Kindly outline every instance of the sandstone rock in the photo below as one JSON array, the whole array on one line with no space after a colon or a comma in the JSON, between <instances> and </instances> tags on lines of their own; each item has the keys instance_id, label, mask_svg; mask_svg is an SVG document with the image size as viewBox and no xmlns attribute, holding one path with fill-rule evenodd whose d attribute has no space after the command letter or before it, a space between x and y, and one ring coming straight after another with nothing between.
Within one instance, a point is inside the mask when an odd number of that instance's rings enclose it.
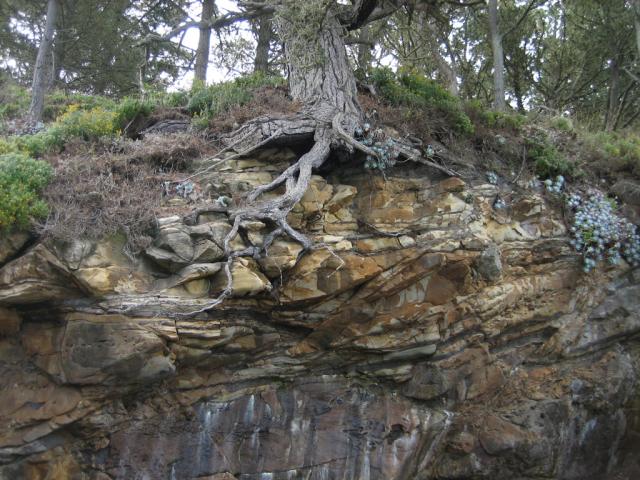
<instances>
[{"instance_id":1,"label":"sandstone rock","mask_svg":"<svg viewBox=\"0 0 640 480\"><path fill-rule=\"evenodd\" d=\"M272 287L269 281L260 271L254 260L240 257L235 260L232 267L233 291L234 296L251 296L266 292L271 291ZM222 271L212 278L212 291L217 292L224 290L227 286L226 272Z\"/></svg>"},{"instance_id":2,"label":"sandstone rock","mask_svg":"<svg viewBox=\"0 0 640 480\"><path fill-rule=\"evenodd\" d=\"M486 280L490 282L495 282L501 277L502 271L502 264L499 250L495 244L491 244L481 254L477 259L476 266L479 274Z\"/></svg>"},{"instance_id":3,"label":"sandstone rock","mask_svg":"<svg viewBox=\"0 0 640 480\"><path fill-rule=\"evenodd\" d=\"M26 245L30 238L29 234L25 232L14 232L9 234L3 233L2 237L0 237L0 265L6 262L17 253Z\"/></svg>"},{"instance_id":4,"label":"sandstone rock","mask_svg":"<svg viewBox=\"0 0 640 480\"><path fill-rule=\"evenodd\" d=\"M438 189L443 192L460 192L465 189L466 184L463 180L458 177L451 177L441 181L438 185Z\"/></svg>"},{"instance_id":5,"label":"sandstone rock","mask_svg":"<svg viewBox=\"0 0 640 480\"><path fill-rule=\"evenodd\" d=\"M27 253L0 268L0 304L24 304L77 297L81 295L82 291L74 282L66 267L47 249L42 245L38 245Z\"/></svg>"},{"instance_id":6,"label":"sandstone rock","mask_svg":"<svg viewBox=\"0 0 640 480\"><path fill-rule=\"evenodd\" d=\"M0 307L0 336L11 336L16 334L19 332L22 320L21 318L15 310Z\"/></svg>"},{"instance_id":7,"label":"sandstone rock","mask_svg":"<svg viewBox=\"0 0 640 480\"><path fill-rule=\"evenodd\" d=\"M527 437L526 433L515 425L500 418L494 415L490 415L483 418L483 424L482 429L479 435L479 441L485 451L490 455L497 455L507 450L513 450L526 441Z\"/></svg>"},{"instance_id":8,"label":"sandstone rock","mask_svg":"<svg viewBox=\"0 0 640 480\"><path fill-rule=\"evenodd\" d=\"M171 360L164 355L166 345L155 333L137 325L134 321L125 317L116 315L70 314L65 318L66 324L62 327L50 326L46 329L31 323L25 326L22 338L28 352L34 356L37 365L62 383L79 384L95 384L99 383L112 384L145 382L174 373L175 368Z\"/></svg>"}]
</instances>

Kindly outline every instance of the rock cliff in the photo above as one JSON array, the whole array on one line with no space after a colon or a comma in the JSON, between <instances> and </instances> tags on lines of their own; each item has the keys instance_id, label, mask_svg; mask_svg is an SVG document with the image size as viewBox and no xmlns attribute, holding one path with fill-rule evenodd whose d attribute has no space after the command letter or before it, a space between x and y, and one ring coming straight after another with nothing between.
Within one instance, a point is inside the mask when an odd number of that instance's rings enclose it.
<instances>
[{"instance_id":1,"label":"rock cliff","mask_svg":"<svg viewBox=\"0 0 640 480\"><path fill-rule=\"evenodd\" d=\"M291 224L309 234L317 248L299 258L300 245L281 239L274 242L266 258L236 260L233 270L234 295L217 309L192 315L225 287L222 241L230 226L225 213L178 214L181 198L170 203L153 243L141 257L132 259L122 253L123 238L53 244L15 235L0 241L0 479L273 479L640 479L640 392L637 379L640 366L640 270L622 266L582 273L580 259L569 244L561 210L537 191L507 184L493 185L480 178L444 178L408 165L383 177L354 169L318 176L290 216ZM295 155L281 148L222 163L202 184L231 197L272 179ZM243 241L261 242L266 226L256 221L243 225ZM497 195L507 199L507 208L493 208Z\"/></svg>"}]
</instances>

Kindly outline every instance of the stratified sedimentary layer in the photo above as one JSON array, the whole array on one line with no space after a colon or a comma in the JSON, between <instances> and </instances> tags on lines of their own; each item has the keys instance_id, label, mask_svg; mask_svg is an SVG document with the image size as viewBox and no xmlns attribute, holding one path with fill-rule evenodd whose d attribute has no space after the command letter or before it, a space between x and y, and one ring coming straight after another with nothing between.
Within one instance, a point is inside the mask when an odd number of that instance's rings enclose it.
<instances>
[{"instance_id":1,"label":"stratified sedimentary layer","mask_svg":"<svg viewBox=\"0 0 640 480\"><path fill-rule=\"evenodd\" d=\"M122 254L122 238L50 245L19 234L0 242L0 478L15 479L392 479L635 478L640 472L637 455L640 415L637 381L640 356L640 271L618 265L583 275L577 254L570 248L561 212L534 190L486 184L481 179L435 178L427 170L398 171L384 178L345 169L339 178L315 176L306 195L290 214L290 223L313 239L317 247L298 259L301 246L287 239L276 240L265 259L237 259L233 269L234 295L218 309L187 316L205 306L226 286L222 242L231 225L225 213L161 217L153 245L137 260ZM265 150L248 159L230 160L210 174L208 191L235 197L271 179L295 156L289 150ZM249 241L258 245L268 230L264 223L246 223L236 248ZM494 209L497 194L508 199L508 209Z\"/></svg>"}]
</instances>

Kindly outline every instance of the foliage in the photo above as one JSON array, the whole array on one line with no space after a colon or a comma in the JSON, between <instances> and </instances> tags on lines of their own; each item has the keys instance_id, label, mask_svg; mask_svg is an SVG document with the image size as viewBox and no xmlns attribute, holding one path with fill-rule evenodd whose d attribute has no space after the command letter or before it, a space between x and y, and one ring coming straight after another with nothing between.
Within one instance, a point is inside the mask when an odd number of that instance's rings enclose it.
<instances>
[{"instance_id":1,"label":"foliage","mask_svg":"<svg viewBox=\"0 0 640 480\"><path fill-rule=\"evenodd\" d=\"M6 79L0 75L0 133L2 130L2 122L24 115L28 110L30 102L30 96L28 90L18 85L10 79Z\"/></svg>"},{"instance_id":2,"label":"foliage","mask_svg":"<svg viewBox=\"0 0 640 480\"><path fill-rule=\"evenodd\" d=\"M550 119L550 126L555 129L562 132L569 133L574 131L573 123L570 118L563 116L557 116Z\"/></svg>"},{"instance_id":3,"label":"foliage","mask_svg":"<svg viewBox=\"0 0 640 480\"><path fill-rule=\"evenodd\" d=\"M23 154L9 153L0 156L0 232L9 230L13 228L23 228L28 226L30 218L34 217L39 218L46 216L48 210L46 203L40 199L39 194L50 180L52 173L50 165L43 161L33 159Z\"/></svg>"},{"instance_id":4,"label":"foliage","mask_svg":"<svg viewBox=\"0 0 640 480\"><path fill-rule=\"evenodd\" d=\"M137 0L84 0L80 2L60 2L63 13L59 17L56 27L53 80L54 86L64 85L74 91L93 94L120 95L130 94L138 90L141 73L143 82L148 83L174 79L189 65L189 53L172 42L154 42L143 48L137 45L141 38L174 26L187 16L189 2L185 0L161 1ZM33 76L33 66L48 2L28 0L4 0L0 9L0 59L10 73L22 84L28 84ZM52 119L62 112L53 112Z\"/></svg>"},{"instance_id":5,"label":"foliage","mask_svg":"<svg viewBox=\"0 0 640 480\"><path fill-rule=\"evenodd\" d=\"M581 135L586 147L585 152L587 160L594 163L603 170L618 172L619 171L632 173L636 175L640 175L640 136L633 134L626 134L614 132L608 132L590 133L586 132Z\"/></svg>"},{"instance_id":6,"label":"foliage","mask_svg":"<svg viewBox=\"0 0 640 480\"><path fill-rule=\"evenodd\" d=\"M69 93L59 90L54 90L46 96L43 117L44 121L53 121L62 115L72 106L78 110L89 110L95 108L100 108L108 110L114 109L116 101L100 95L91 95L79 93Z\"/></svg>"},{"instance_id":7,"label":"foliage","mask_svg":"<svg viewBox=\"0 0 640 480\"><path fill-rule=\"evenodd\" d=\"M571 243L577 251L582 253L584 260L583 268L586 273L596 267L598 263L606 259L610 264L618 264L623 257L630 265L640 265L640 236L637 232L635 226L615 212L616 204L611 200L606 198L601 192L593 190L584 196L575 193L567 197L566 203L573 215L573 222L570 228L572 238Z\"/></svg>"},{"instance_id":8,"label":"foliage","mask_svg":"<svg viewBox=\"0 0 640 480\"><path fill-rule=\"evenodd\" d=\"M526 139L527 143L527 152L528 156L534 163L535 171L538 176L545 179L554 177L572 175L575 171L575 167L560 153L556 147L548 138L544 133L540 132L538 134Z\"/></svg>"},{"instance_id":9,"label":"foliage","mask_svg":"<svg viewBox=\"0 0 640 480\"><path fill-rule=\"evenodd\" d=\"M370 80L386 101L393 105L399 105L415 109L424 109L426 115L432 114L443 116L454 131L460 134L471 134L475 131L473 124L462 108L461 102L436 82L418 74L408 72L397 75L387 68L372 69Z\"/></svg>"},{"instance_id":10,"label":"foliage","mask_svg":"<svg viewBox=\"0 0 640 480\"><path fill-rule=\"evenodd\" d=\"M269 76L258 73L248 76L239 78L232 81L215 84L206 87L200 85L196 85L192 92L187 106L188 110L198 118L203 119L205 124L207 120L229 111L234 107L243 105L251 101L256 90L262 87L282 85L283 80L279 77Z\"/></svg>"},{"instance_id":11,"label":"foliage","mask_svg":"<svg viewBox=\"0 0 640 480\"><path fill-rule=\"evenodd\" d=\"M76 105L70 105L64 113L57 119L55 123L50 129L58 132L65 140L73 137L77 137L87 141L100 139L99 138L112 135L118 131L118 126L117 122L118 114L114 111L107 110L101 107L96 107L86 110L81 109Z\"/></svg>"}]
</instances>

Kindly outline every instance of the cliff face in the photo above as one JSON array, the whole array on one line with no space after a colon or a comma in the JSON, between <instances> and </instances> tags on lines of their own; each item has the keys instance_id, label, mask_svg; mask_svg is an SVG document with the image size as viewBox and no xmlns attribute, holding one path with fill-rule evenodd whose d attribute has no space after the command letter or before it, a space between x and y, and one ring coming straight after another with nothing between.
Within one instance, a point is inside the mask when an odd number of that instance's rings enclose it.
<instances>
[{"instance_id":1,"label":"cliff face","mask_svg":"<svg viewBox=\"0 0 640 480\"><path fill-rule=\"evenodd\" d=\"M359 171L344 171L339 178L315 177L311 188L291 215L291 223L309 234L319 247L296 261L300 248L295 242L276 240L267 259L238 259L233 270L234 296L217 309L192 316L183 314L203 308L225 285L221 243L230 226L224 213L201 213L197 218L175 215L162 218L155 241L142 258L132 260L122 254L122 239L49 246L15 235L0 244L0 479L382 479L559 478L564 479L639 478L640 398L637 381L640 364L640 271L619 267L582 274L578 255L570 248L560 212L536 192L495 186L479 180L438 179L416 169L381 178ZM212 189L230 196L269 181L294 155L286 150L266 150L249 159L228 161L208 177ZM257 222L245 225L245 239L261 242L265 226ZM492 208L499 189L509 208Z\"/></svg>"}]
</instances>

